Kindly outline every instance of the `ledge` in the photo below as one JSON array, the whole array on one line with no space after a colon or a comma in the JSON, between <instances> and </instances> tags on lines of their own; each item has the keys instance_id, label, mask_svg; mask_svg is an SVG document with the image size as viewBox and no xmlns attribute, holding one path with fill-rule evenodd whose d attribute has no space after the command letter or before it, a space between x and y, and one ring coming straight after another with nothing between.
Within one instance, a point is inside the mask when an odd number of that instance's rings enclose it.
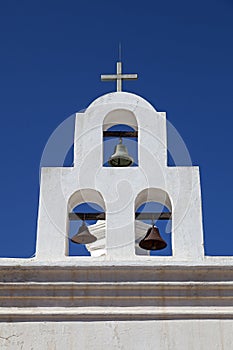
<instances>
[{"instance_id":1,"label":"ledge","mask_svg":"<svg viewBox=\"0 0 233 350\"><path fill-rule=\"evenodd\" d=\"M132 308L124 308L120 307L116 308L108 307L109 308L96 307L90 308L83 307L79 308L28 308L24 309L16 308L0 308L0 322L20 322L57 321L61 322L70 321L86 321L129 320L156 320L199 319L205 319L209 320L216 319L228 320L233 318L233 308L225 307L221 307L211 308L207 307L197 308L185 308L175 307L167 309L165 308L156 308L152 307L148 308L145 307L141 308L130 307Z\"/></svg>"},{"instance_id":2,"label":"ledge","mask_svg":"<svg viewBox=\"0 0 233 350\"><path fill-rule=\"evenodd\" d=\"M120 267L129 266L148 267L177 266L183 266L192 267L190 266L203 267L228 266L233 268L233 256L204 256L203 259L192 261L194 260L183 260L176 258L172 256L145 256L135 255L132 259L124 260L120 258L116 260L108 260L106 256L103 256L96 258L88 256L66 256L60 259L54 257L50 259L45 259L37 257L29 258L0 258L0 269L6 267L37 267L41 266L56 267L90 267L94 266L103 267L110 267L115 266Z\"/></svg>"},{"instance_id":3,"label":"ledge","mask_svg":"<svg viewBox=\"0 0 233 350\"><path fill-rule=\"evenodd\" d=\"M16 264L14 265L8 264L0 266L0 281L3 282L83 282L135 282L177 281L186 282L184 281L216 282L233 281L233 265L207 264L194 264L186 262L183 264L166 264L156 265L137 263L133 264L132 262L118 264L111 262L97 262L93 265L89 259L89 263L82 264L76 260L72 263L66 264L55 263L51 264L48 262L40 263L42 262L23 264Z\"/></svg>"}]
</instances>

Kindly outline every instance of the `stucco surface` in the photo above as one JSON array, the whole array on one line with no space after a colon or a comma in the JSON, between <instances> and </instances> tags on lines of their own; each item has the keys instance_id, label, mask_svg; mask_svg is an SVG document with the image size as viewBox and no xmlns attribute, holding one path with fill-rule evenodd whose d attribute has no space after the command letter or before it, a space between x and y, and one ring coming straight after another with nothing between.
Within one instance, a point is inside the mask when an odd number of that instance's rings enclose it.
<instances>
[{"instance_id":1,"label":"stucco surface","mask_svg":"<svg viewBox=\"0 0 233 350\"><path fill-rule=\"evenodd\" d=\"M167 167L166 113L157 111L146 101L137 95L119 92L102 96L92 103L85 112L76 114L74 149L74 166L70 168L42 168L37 234L36 257L29 259L0 259L0 350L124 349L199 350L229 350L233 348L233 257L204 257L200 176L198 167ZM172 256L135 255L135 240L147 229L147 225L135 221L135 211L145 201L157 201L167 206L172 213ZM89 229L99 237L97 243L88 246L92 257L68 257L69 212L78 204L91 201L101 205L106 214L106 220ZM103 130L124 120L138 132L138 154L139 166L131 168L103 168Z\"/></svg>"},{"instance_id":2,"label":"stucco surface","mask_svg":"<svg viewBox=\"0 0 233 350\"><path fill-rule=\"evenodd\" d=\"M0 337L0 346L2 350L40 350L44 349L49 350L62 350L67 349L71 350L108 349L124 350L149 349L174 350L228 350L232 349L233 337L233 325L232 321L226 320L209 320L205 321L201 320L186 320L172 321L166 320L164 321L136 321L126 322L122 321L100 322L69 322L53 323L55 322L1 324Z\"/></svg>"},{"instance_id":3,"label":"stucco surface","mask_svg":"<svg viewBox=\"0 0 233 350\"><path fill-rule=\"evenodd\" d=\"M204 259L201 197L199 167L168 167L167 161L166 113L156 111L147 101L136 95L123 92L118 92L105 95L93 102L84 113L76 113L74 145L74 166L70 168L42 168L38 223L36 256L38 260L43 260L50 256L51 260L64 260L68 254L68 235L69 229L68 214L76 205L89 201L99 204L105 209L106 217L106 229L105 260L121 261L126 260L135 260L135 211L140 203L154 201L168 206L172 212L172 259L177 260L187 260L200 261ZM138 167L110 168L103 167L103 131L108 126L124 122L138 130Z\"/></svg>"}]
</instances>

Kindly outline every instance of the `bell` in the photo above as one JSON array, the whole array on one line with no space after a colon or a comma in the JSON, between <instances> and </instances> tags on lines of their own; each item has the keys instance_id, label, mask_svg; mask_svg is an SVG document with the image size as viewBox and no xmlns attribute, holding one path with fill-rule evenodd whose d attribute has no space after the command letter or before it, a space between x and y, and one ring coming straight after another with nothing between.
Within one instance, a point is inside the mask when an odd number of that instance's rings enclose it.
<instances>
[{"instance_id":1,"label":"bell","mask_svg":"<svg viewBox=\"0 0 233 350\"><path fill-rule=\"evenodd\" d=\"M160 235L159 230L156 226L152 225L152 227L148 229L146 236L140 241L139 246L144 249L147 250L160 250L166 248L167 244L162 238Z\"/></svg>"},{"instance_id":2,"label":"bell","mask_svg":"<svg viewBox=\"0 0 233 350\"><path fill-rule=\"evenodd\" d=\"M120 140L118 144L116 146L113 155L109 158L108 163L113 167L127 167L131 165L134 161L132 157L129 156L128 151L125 145L122 144L122 138L120 138Z\"/></svg>"},{"instance_id":3,"label":"bell","mask_svg":"<svg viewBox=\"0 0 233 350\"><path fill-rule=\"evenodd\" d=\"M83 221L82 225L79 228L78 233L77 233L73 236L71 240L73 243L82 244L87 244L95 242L98 239L93 235L91 234L89 230L84 221Z\"/></svg>"}]
</instances>

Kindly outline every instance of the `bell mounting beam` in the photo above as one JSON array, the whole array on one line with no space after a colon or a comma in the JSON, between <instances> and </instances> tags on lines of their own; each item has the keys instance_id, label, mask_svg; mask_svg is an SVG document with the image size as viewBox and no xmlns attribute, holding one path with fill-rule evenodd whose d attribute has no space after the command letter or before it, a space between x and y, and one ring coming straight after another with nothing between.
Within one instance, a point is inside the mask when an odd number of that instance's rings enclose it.
<instances>
[{"instance_id":1,"label":"bell mounting beam","mask_svg":"<svg viewBox=\"0 0 233 350\"><path fill-rule=\"evenodd\" d=\"M140 220L171 220L171 212L163 212L159 213L147 212L136 212L135 215L135 219ZM104 212L92 213L83 213L77 212L75 213L69 213L69 220L73 221L78 220L104 220L107 218L106 217Z\"/></svg>"},{"instance_id":2,"label":"bell mounting beam","mask_svg":"<svg viewBox=\"0 0 233 350\"><path fill-rule=\"evenodd\" d=\"M163 212L159 213L147 212L136 212L135 215L135 219L140 220L171 220L172 218L171 212Z\"/></svg>"},{"instance_id":3,"label":"bell mounting beam","mask_svg":"<svg viewBox=\"0 0 233 350\"><path fill-rule=\"evenodd\" d=\"M138 132L136 131L104 131L103 134L104 137L122 137L137 138L138 136Z\"/></svg>"},{"instance_id":4,"label":"bell mounting beam","mask_svg":"<svg viewBox=\"0 0 233 350\"><path fill-rule=\"evenodd\" d=\"M134 80L138 78L138 75L136 74L122 74L122 62L117 62L117 74L107 75L101 75L101 80L104 81L114 81L114 79L117 83L117 92L121 92L122 90L122 80Z\"/></svg>"}]
</instances>

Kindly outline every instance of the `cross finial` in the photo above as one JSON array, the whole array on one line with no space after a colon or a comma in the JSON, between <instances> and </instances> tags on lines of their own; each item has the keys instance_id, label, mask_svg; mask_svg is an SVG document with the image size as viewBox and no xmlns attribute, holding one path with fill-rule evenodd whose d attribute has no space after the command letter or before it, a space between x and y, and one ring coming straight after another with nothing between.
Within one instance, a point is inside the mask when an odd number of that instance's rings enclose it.
<instances>
[{"instance_id":1,"label":"cross finial","mask_svg":"<svg viewBox=\"0 0 233 350\"><path fill-rule=\"evenodd\" d=\"M134 80L138 78L137 74L123 74L122 71L122 62L117 62L117 74L109 75L101 75L101 80L104 81L112 81L116 80L117 84L117 92L122 91L122 80Z\"/></svg>"}]
</instances>

